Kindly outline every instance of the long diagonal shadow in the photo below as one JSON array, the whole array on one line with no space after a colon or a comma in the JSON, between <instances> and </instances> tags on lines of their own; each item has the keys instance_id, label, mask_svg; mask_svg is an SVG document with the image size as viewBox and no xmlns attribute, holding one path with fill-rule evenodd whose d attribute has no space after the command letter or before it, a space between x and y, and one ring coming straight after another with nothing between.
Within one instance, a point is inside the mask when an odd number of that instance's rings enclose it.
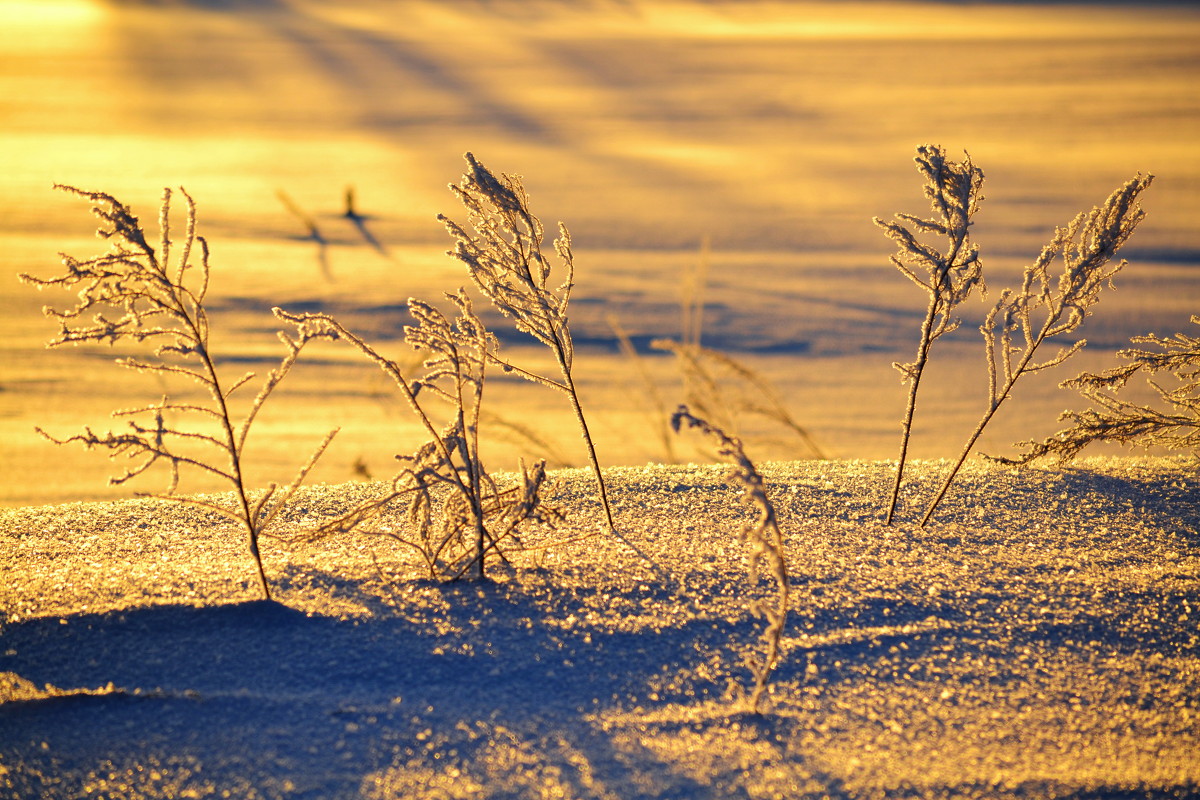
<instances>
[{"instance_id":1,"label":"long diagonal shadow","mask_svg":"<svg viewBox=\"0 0 1200 800\"><path fill-rule=\"evenodd\" d=\"M0 704L0 757L18 785L37 792L50 774L64 787L104 768L134 772L154 763L159 774L190 775L177 789L195 788L198 777L234 791L242 779L290 797L356 796L360 786L399 788L467 772L492 784L494 792L534 790L530 781L557 782L575 796L593 796L600 784L616 787L622 796L661 796L708 797L708 790L627 736L617 741L593 720L645 695L647 684L665 670L688 672L713 651L746 634L730 622L690 620L672 627L629 630L585 621L597 598L536 599L507 584L434 586L445 605L428 619L412 619L344 578L316 572L301 576L309 586L323 584L377 611L362 619L314 616L268 601L204 607L160 605L115 612L26 620L5 626L0 668L40 687L93 691ZM699 680L690 690L721 691ZM541 764L533 773L519 765Z\"/></svg>"}]
</instances>

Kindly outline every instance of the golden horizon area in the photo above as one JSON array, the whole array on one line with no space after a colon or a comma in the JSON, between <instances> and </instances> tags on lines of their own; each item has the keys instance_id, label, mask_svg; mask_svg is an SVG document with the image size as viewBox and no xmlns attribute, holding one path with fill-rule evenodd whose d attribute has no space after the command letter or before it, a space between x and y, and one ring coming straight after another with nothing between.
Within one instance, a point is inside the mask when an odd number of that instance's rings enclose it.
<instances>
[{"instance_id":1,"label":"golden horizon area","mask_svg":"<svg viewBox=\"0 0 1200 800\"><path fill-rule=\"evenodd\" d=\"M0 296L0 504L19 505L121 497L165 488L160 475L114 491L104 481L118 470L99 453L51 446L32 430L38 424L58 436L113 425L109 412L155 401L164 389L121 372L107 350L41 347L56 331L39 308L66 305L70 296L21 285L17 274L54 275L60 251L82 258L102 251L85 204L51 188L56 182L114 194L155 231L162 188L183 186L197 201L200 231L212 246L214 335L232 375L269 369L276 355L270 306L333 309L399 358L407 297L434 300L468 282L435 215L464 216L446 186L460 176L468 149L494 170L521 175L548 231L562 219L575 239L577 274L571 321L580 347L578 369L603 464L667 460L640 379L618 351L611 316L639 343L669 406L677 401L678 377L669 359L643 347L653 338L680 337L680 298L688 271L707 258L704 343L731 353L765 375L826 451L838 458L895 459L905 391L890 364L913 356L924 299L887 262L893 249L870 218L929 211L911 156L919 143L940 143L957 156L966 150L987 175L976 232L995 297L1054 231L1140 171L1157 175L1145 201L1148 216L1123 253L1131 262L1084 328L1088 350L1061 369L1023 386L979 448L990 453L1055 431L1057 413L1082 401L1055 384L1081 370L1105 368L1132 334L1181 332L1200 309L1200 11L1186 4L565 2L513 3L262 0L239 2L8 2L0 2L0 153L0 246L6 278ZM254 486L289 479L296 463L334 426L344 429L313 479L334 483L390 475L393 455L419 444L419 430L371 366L334 347L300 369L251 432ZM936 358L911 452L917 458L949 457L959 448L987 397L977 325L987 306L973 299L963 327ZM530 385L497 381L492 398L505 421L534 421L567 463L585 463L563 399ZM512 469L532 445L497 430L488 463L493 470ZM323 253L280 193L321 228ZM349 186L370 238L343 216ZM751 454L785 460L799 449L785 441ZM543 357L506 333L505 346L524 359ZM184 476L183 492L221 488Z\"/></svg>"}]
</instances>

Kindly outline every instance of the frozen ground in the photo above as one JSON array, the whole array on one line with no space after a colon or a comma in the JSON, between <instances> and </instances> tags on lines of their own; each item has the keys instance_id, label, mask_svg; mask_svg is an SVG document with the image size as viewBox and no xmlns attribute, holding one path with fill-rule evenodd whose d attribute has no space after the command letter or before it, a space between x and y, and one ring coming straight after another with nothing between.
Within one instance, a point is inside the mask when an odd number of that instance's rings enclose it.
<instances>
[{"instance_id":1,"label":"frozen ground","mask_svg":"<svg viewBox=\"0 0 1200 800\"><path fill-rule=\"evenodd\" d=\"M1159 176L1145 200L1149 216L1128 247L1131 264L1084 329L1090 348L1060 374L1021 385L981 446L989 452L1054 431L1057 412L1074 402L1055 382L1079 369L1104 367L1130 335L1181 331L1199 310L1200 194L1200 13L1193 4L651 2L312 1L308 0L3 0L0 4L0 330L0 504L21 505L119 497L103 485L112 468L95 454L52 448L32 432L37 423L60 435L105 423L109 412L158 399L164 387L130 382L102 352L41 350L53 327L38 312L52 298L15 282L18 272L51 273L59 250L85 257L98 249L83 205L49 189L56 181L114 192L153 227L161 187L183 185L196 197L213 252L212 320L228 370L263 369L273 360L270 306L333 310L388 350L404 322L401 307L410 294L432 299L464 282L434 215L455 212L446 184L458 178L466 149L495 169L525 175L536 211L571 227L579 263L572 322L582 347L577 368L605 464L665 460L635 376L618 354L607 318L615 314L642 349L655 336L678 336L681 276L698 262L701 240L710 240L705 339L767 374L828 453L843 458L894 458L904 395L890 362L912 358L924 299L886 263L891 247L869 219L927 209L911 159L916 145L932 141L971 154L988 175L977 231L995 295L1059 226L1140 170ZM394 454L415 446L414 427L372 369L333 349L299 369L252 433L253 483L290 479L296 463L334 425L343 429L317 475L330 484L352 479L356 464L383 478ZM983 408L985 375L974 325L986 307L972 300L963 329L935 353L913 450L920 457L952 456ZM498 381L490 395L507 419L534 419L570 463L582 463L569 410L554 396ZM317 221L326 243L323 253L275 195L280 189ZM665 357L648 362L671 407L677 381ZM366 234L343 217L345 186L354 185ZM513 468L522 449L495 438L494 468ZM794 447L755 451L758 458L794 459Z\"/></svg>"},{"instance_id":2,"label":"frozen ground","mask_svg":"<svg viewBox=\"0 0 1200 800\"><path fill-rule=\"evenodd\" d=\"M1071 469L1015 471L973 462L930 528L881 526L877 516L892 468L887 462L774 463L762 466L782 518L794 590L783 655L764 716L740 714L729 696L748 680L741 661L758 633L738 537L740 507L719 466L654 466L610 470L623 530L675 576L667 586L617 542L600 536L522 556L491 583L431 584L388 542L358 537L303 546L268 540L263 548L278 604L258 602L237 532L187 507L152 500L0 510L0 796L27 798L766 798L1186 798L1200 794L1200 512L1200 480L1193 462L1096 458ZM588 533L598 512L586 472L558 472L554 500L570 513L560 532L530 538L531 545ZM286 527L290 534L312 525L374 489L368 484L311 487ZM909 520L946 464L925 461L913 468L902 519Z\"/></svg>"},{"instance_id":3,"label":"frozen ground","mask_svg":"<svg viewBox=\"0 0 1200 800\"><path fill-rule=\"evenodd\" d=\"M1105 367L1130 335L1181 331L1200 308L1200 93L1200 13L1192 3L851 3L408 0L0 0L0 505L0 545L0 797L460 798L948 797L1175 798L1200 794L1197 469L1184 461L1112 459L1065 470L1014 472L973 462L932 527L878 524L905 398L890 363L912 357L923 300L887 263L890 247L869 218L925 210L911 156L924 141L968 150L989 176L976 234L997 293L1060 225L1140 170L1157 174L1125 271L1083 331L1091 344L1063 373L1023 382L980 445L987 453L1054 431L1057 411L1074 403L1054 383L1077 370ZM602 461L616 466L669 460L638 376L616 351L610 314L632 335L669 407L678 400L678 375L646 346L656 336L678 336L681 287L708 240L705 339L766 374L827 453L845 460L794 464L794 446L753 448L782 512L795 591L785 650L765 717L740 714L730 697L747 679L740 659L756 641L733 492L715 467L610 467L625 530L679 581L666 586L618 543L599 536L529 554L489 584L431 585L387 543L355 537L314 546L265 542L278 604L256 601L239 533L181 505L122 499L102 484L113 468L96 454L50 447L31 431L36 423L64 436L170 388L127 379L104 352L42 350L52 331L39 309L53 298L17 284L17 273L51 274L58 250L85 257L98 249L85 208L49 187L60 182L115 193L153 227L162 186L187 186L213 249L213 341L231 374L273 364L271 306L332 312L395 355L407 297L433 298L464 283L434 215L455 212L447 190L469 149L494 169L523 175L542 219L571 226L579 265L571 319L579 346L577 372ZM286 532L297 532L377 488L352 476L384 478L418 433L374 369L331 347L302 364L251 432L249 483L285 480L330 427L343 426ZM939 344L925 382L912 451L925 460L953 455L986 401L973 304L961 331ZM562 398L497 377L487 396L507 421L534 422L567 463L583 459ZM556 498L571 514L557 538L592 532L597 511L586 474L561 470ZM497 424L485 432L490 469L511 468L527 449ZM945 464L928 460L912 472L905 521ZM319 224L322 247L276 196L281 190ZM362 227L344 217L344 187L355 186ZM500 331L521 363L546 357Z\"/></svg>"}]
</instances>

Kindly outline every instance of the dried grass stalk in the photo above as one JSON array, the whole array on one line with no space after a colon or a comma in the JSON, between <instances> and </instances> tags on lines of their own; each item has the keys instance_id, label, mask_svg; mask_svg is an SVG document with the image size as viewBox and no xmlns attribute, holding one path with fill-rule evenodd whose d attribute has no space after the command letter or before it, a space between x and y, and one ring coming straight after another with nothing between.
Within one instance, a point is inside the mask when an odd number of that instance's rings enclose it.
<instances>
[{"instance_id":1,"label":"dried grass stalk","mask_svg":"<svg viewBox=\"0 0 1200 800\"><path fill-rule=\"evenodd\" d=\"M1044 362L1034 360L1045 341L1073 333L1081 326L1104 288L1125 265L1125 260L1110 266L1110 260L1131 235L1146 214L1137 201L1154 177L1138 175L1112 193L1103 204L1078 215L1065 227L1057 228L1053 237L1033 263L1025 268L1022 285L1017 291L1006 289L988 314L980 329L984 337L989 377L989 405L919 524L927 525L982 432L1023 375L1058 366L1087 344L1084 338L1062 347ZM1051 272L1055 261L1062 263L1056 280Z\"/></svg>"},{"instance_id":2,"label":"dried grass stalk","mask_svg":"<svg viewBox=\"0 0 1200 800\"><path fill-rule=\"evenodd\" d=\"M149 243L143 227L130 209L108 194L59 185L62 190L87 199L102 224L97 233L112 245L108 253L82 260L62 254L65 273L47 280L23 274L21 279L42 289L53 287L77 290L76 305L61 311L47 306L43 312L60 322L60 333L47 347L84 344L128 344L148 350L144 356L117 358L119 366L168 378L182 377L202 387L207 400L194 404L164 397L158 402L112 413L127 420L126 431L97 433L86 427L84 432L61 440L39 429L40 434L58 444L77 443L109 451L110 458L133 462L109 483L122 485L162 462L171 470L167 492L154 495L211 509L243 526L264 597L271 597L259 550L259 539L287 505L337 431L330 432L286 487L271 486L253 498L242 470L247 435L262 406L290 370L308 342L327 336L324 331L300 322L294 336L278 333L286 351L278 366L267 374L240 421L231 407L233 396L253 381L252 371L228 383L218 371L209 346L210 321L204 304L210 277L208 245L196 232L196 211L192 197L180 189L186 205L186 222L182 241L174 254L171 225L171 190L164 190L160 214L160 236L157 249ZM176 495L182 469L192 469L219 477L233 488L234 505Z\"/></svg>"},{"instance_id":3,"label":"dried grass stalk","mask_svg":"<svg viewBox=\"0 0 1200 800\"><path fill-rule=\"evenodd\" d=\"M932 207L933 217L926 219L907 214L896 214L896 222L873 220L897 244L898 252L890 258L893 265L929 296L915 360L905 364L893 364L909 387L896 475L886 514L886 524L892 523L903 478L920 382L934 341L957 328L961 321L954 313L957 306L967 299L976 286L984 288L979 249L970 240L969 229L982 197L983 172L966 156L962 162L948 161L942 146L925 145L918 148L915 161L919 172L925 177L924 193ZM924 234L945 241L941 248L922 240Z\"/></svg>"},{"instance_id":4,"label":"dried grass stalk","mask_svg":"<svg viewBox=\"0 0 1200 800\"><path fill-rule=\"evenodd\" d=\"M469 168L460 183L449 186L468 212L468 223L465 227L442 215L438 216L456 242L450 254L462 261L476 287L521 330L547 346L557 360L560 376L553 378L525 370L493 354L488 357L502 369L567 395L575 415L596 481L607 530L640 555L660 576L666 573L617 529L606 485L573 376L574 348L567 313L573 285L574 265L569 232L561 222L553 248L564 275L557 286L551 286L552 262L543 250L545 230L539 219L530 211L528 197L518 176L492 173L469 152L465 156Z\"/></svg>"}]
</instances>

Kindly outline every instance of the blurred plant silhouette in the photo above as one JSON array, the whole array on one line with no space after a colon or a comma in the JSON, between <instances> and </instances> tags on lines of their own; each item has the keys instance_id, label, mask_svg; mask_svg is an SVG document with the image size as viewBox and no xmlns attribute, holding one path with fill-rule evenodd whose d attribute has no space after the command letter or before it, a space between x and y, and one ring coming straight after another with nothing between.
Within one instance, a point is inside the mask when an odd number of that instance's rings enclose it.
<instances>
[{"instance_id":1,"label":"blurred plant silhouette","mask_svg":"<svg viewBox=\"0 0 1200 800\"><path fill-rule=\"evenodd\" d=\"M800 440L801 449L796 457L804 459L824 459L825 455L808 430L791 415L775 387L763 376L730 354L703 345L704 301L711 251L709 240L705 237L697 265L683 276L681 298L681 336L679 340L659 339L650 343L653 349L669 352L674 356L682 383L683 403L716 427L745 443L742 421L744 417L759 417ZM781 440L768 437L768 443L775 443Z\"/></svg>"},{"instance_id":2,"label":"blurred plant silhouette","mask_svg":"<svg viewBox=\"0 0 1200 800\"><path fill-rule=\"evenodd\" d=\"M110 458L134 462L109 483L124 484L161 462L170 468L170 483L163 497L213 510L243 526L264 598L272 598L259 550L259 539L285 508L335 434L330 432L286 488L275 484L253 497L244 475L244 452L248 432L267 399L291 369L305 346L326 333L299 323L294 336L278 333L286 351L278 366L269 372L239 419L233 408L233 396L256 377L251 371L228 383L218 371L209 344L210 321L204 305L210 278L208 243L196 233L196 210L192 198L181 189L186 205L186 226L179 249L172 253L171 190L164 190L160 215L160 237L157 249L148 243L145 231L130 209L106 193L84 191L66 185L58 188L88 200L101 223L98 235L112 244L108 253L82 260L63 254L64 274L46 279L22 274L21 279L42 289L54 287L78 290L76 305L60 311L48 306L43 311L58 321L62 330L47 346L120 343L150 350L146 356L115 358L117 364L134 371L154 374L165 380L177 376L202 387L204 399L196 402L165 397L157 402L112 413L129 421L126 431L97 433L90 429L62 440L38 428L39 433L57 444L75 443L108 450ZM232 487L232 503L176 494L183 468L215 475Z\"/></svg>"}]
</instances>

